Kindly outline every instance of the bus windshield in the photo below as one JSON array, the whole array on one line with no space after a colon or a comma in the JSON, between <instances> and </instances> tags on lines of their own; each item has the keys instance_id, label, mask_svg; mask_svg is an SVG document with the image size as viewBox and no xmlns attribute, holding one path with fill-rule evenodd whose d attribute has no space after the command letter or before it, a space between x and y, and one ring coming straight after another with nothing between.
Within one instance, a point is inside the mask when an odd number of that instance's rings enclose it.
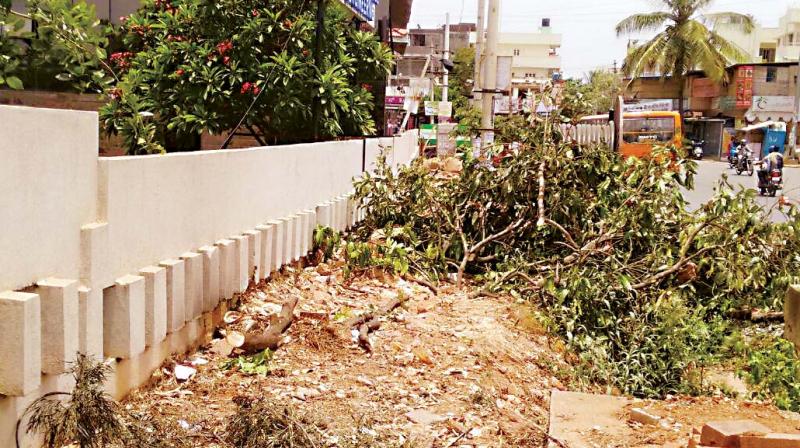
<instances>
[{"instance_id":1,"label":"bus windshield","mask_svg":"<svg viewBox=\"0 0 800 448\"><path fill-rule=\"evenodd\" d=\"M665 144L673 141L676 133L675 120L670 117L642 117L640 118L624 118L623 125L623 141L626 143L660 143Z\"/></svg>"}]
</instances>

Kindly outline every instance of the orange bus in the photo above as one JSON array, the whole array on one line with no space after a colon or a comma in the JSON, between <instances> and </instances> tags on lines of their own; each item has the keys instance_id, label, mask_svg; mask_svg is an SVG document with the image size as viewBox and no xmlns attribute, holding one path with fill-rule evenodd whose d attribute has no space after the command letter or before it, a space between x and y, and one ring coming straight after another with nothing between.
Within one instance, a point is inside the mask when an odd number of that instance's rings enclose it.
<instances>
[{"instance_id":1,"label":"orange bus","mask_svg":"<svg viewBox=\"0 0 800 448\"><path fill-rule=\"evenodd\" d=\"M656 145L664 146L671 145L679 147L683 145L683 139L682 118L678 112L668 111L647 111L645 112L627 112L623 114L623 122L622 139L619 143L620 153L625 156L643 157L648 156ZM600 124L603 120L608 123L609 118L606 114L582 118L580 123L593 124Z\"/></svg>"}]
</instances>

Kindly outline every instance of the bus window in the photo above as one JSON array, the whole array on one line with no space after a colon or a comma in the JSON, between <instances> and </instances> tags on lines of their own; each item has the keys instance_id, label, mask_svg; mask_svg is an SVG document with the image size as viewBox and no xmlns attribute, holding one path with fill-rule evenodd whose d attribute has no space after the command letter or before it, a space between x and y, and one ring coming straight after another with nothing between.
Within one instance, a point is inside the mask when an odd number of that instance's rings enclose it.
<instances>
[{"instance_id":1,"label":"bus window","mask_svg":"<svg viewBox=\"0 0 800 448\"><path fill-rule=\"evenodd\" d=\"M625 118L623 124L623 139L625 143L648 143L667 144L673 141L675 137L675 122L673 118L663 117L643 117L639 118Z\"/></svg>"}]
</instances>

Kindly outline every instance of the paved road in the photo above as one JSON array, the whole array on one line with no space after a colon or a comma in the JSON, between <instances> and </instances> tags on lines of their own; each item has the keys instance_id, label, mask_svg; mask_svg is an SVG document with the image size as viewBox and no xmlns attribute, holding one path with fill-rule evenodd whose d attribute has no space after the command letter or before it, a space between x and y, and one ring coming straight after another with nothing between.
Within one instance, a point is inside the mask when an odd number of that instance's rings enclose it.
<instances>
[{"instance_id":1,"label":"paved road","mask_svg":"<svg viewBox=\"0 0 800 448\"><path fill-rule=\"evenodd\" d=\"M735 186L740 185L746 188L757 189L757 173L750 177L744 173L740 176L734 171L729 169L727 163L711 161L700 161L696 178L695 179L695 190L685 192L685 197L690 203L692 207L698 207L712 198L714 194L714 189L726 173L730 183ZM800 202L800 168L788 167L784 171L784 194L794 202ZM778 198L758 196L757 201L767 209L777 204ZM773 218L780 220L780 213L774 213Z\"/></svg>"}]
</instances>

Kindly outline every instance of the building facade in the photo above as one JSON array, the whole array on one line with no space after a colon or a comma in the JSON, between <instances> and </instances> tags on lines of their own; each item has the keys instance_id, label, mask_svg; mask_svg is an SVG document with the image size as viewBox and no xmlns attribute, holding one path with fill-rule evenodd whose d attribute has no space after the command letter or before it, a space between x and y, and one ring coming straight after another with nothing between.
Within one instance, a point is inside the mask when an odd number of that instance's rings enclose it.
<instances>
[{"instance_id":1,"label":"building facade","mask_svg":"<svg viewBox=\"0 0 800 448\"><path fill-rule=\"evenodd\" d=\"M544 19L538 33L501 33L499 38L498 53L499 57L511 57L511 76L513 85L517 85L549 80L556 74L561 72L561 62L560 49L562 41L562 35L552 32L549 19Z\"/></svg>"},{"instance_id":2,"label":"building facade","mask_svg":"<svg viewBox=\"0 0 800 448\"><path fill-rule=\"evenodd\" d=\"M778 27L763 27L757 25L751 33L746 33L741 30L741 24L736 21L719 22L714 25L714 30L723 37L737 44L748 56L748 62L756 63L789 62L800 60L800 7L790 7L780 19Z\"/></svg>"}]
</instances>

